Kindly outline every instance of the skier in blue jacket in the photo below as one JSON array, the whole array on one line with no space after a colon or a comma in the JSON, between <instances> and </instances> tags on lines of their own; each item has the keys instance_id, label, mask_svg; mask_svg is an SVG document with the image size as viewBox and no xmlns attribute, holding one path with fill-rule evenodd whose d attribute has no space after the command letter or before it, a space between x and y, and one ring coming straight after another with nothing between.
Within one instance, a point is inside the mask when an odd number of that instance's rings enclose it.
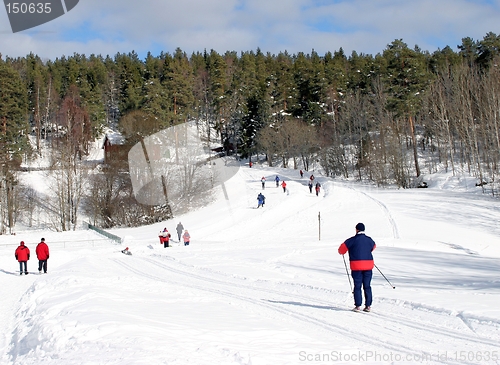
<instances>
[{"instance_id":1,"label":"skier in blue jacket","mask_svg":"<svg viewBox=\"0 0 500 365\"><path fill-rule=\"evenodd\" d=\"M343 243L340 246L338 250L339 254L343 255L348 252L352 277L354 282L354 292L353 290L355 305L354 311L361 311L362 297L361 288L363 288L365 299L365 306L364 311L368 313L371 309L372 301L372 292L371 287L372 271L374 264L372 252L377 246L371 237L365 235L365 225L362 223L358 223L355 228L356 230L356 235L348 239Z\"/></svg>"},{"instance_id":2,"label":"skier in blue jacket","mask_svg":"<svg viewBox=\"0 0 500 365\"><path fill-rule=\"evenodd\" d=\"M257 198L258 202L258 207L257 207L258 209L261 205L263 207L265 203L265 196L261 193L259 193Z\"/></svg>"}]
</instances>

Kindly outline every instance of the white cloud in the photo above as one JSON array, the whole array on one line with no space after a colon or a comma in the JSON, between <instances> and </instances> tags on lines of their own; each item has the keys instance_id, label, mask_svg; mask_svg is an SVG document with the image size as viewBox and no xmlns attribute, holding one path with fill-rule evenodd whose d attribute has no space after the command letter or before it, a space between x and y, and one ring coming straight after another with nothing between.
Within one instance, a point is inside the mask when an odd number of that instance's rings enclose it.
<instances>
[{"instance_id":1,"label":"white cloud","mask_svg":"<svg viewBox=\"0 0 500 365\"><path fill-rule=\"evenodd\" d=\"M286 50L292 52L316 50L320 53L338 50L341 46L348 53L355 49L358 53L380 53L395 39L403 39L411 48L416 44L425 50L433 51L448 45L455 49L463 37L482 39L487 32L497 31L500 14L500 1L458 0L417 0L413 1L379 0L322 1L312 0L218 0L212 1L190 0L178 1L144 0L140 2L133 0L114 1L80 0L79 4L68 14L32 30L15 34L11 33L6 13L0 11L1 33L0 52L13 57L22 56L32 52L44 57L53 58L75 53L113 55L119 52L126 53L133 50L145 56L147 50L173 52L177 46L188 52L215 49L220 52L255 50L258 46L264 51L275 53Z\"/></svg>"}]
</instances>

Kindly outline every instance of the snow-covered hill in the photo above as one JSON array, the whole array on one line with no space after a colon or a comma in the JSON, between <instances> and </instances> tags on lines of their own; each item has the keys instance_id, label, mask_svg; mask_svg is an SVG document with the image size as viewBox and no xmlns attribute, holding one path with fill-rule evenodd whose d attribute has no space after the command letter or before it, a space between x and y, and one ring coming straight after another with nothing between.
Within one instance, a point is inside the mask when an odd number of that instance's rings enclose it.
<instances>
[{"instance_id":1,"label":"snow-covered hill","mask_svg":"<svg viewBox=\"0 0 500 365\"><path fill-rule=\"evenodd\" d=\"M500 211L497 201L483 195L446 189L443 182L435 182L430 189L399 190L381 189L317 177L323 186L319 196L309 193L306 174L302 180L297 171L245 166L217 192L218 199L210 206L153 226L130 229L114 229L113 233L125 238L123 245L115 245L88 231L57 233L45 231L20 233L16 236L1 237L0 252L0 363L5 364L253 364L412 363L500 363L500 260ZM336 250L341 242L355 233L354 227L359 221L366 224L366 233L376 241L375 263L395 288L375 269L373 283L374 301L372 313L352 313L353 300L344 262ZM191 234L191 245L186 247L174 242L173 247L165 248L159 244L157 233L165 227L176 237L175 228L180 221ZM23 239L33 252L28 266L33 275L19 276L13 249ZM49 275L38 275L34 248L42 236L50 246ZM261 176L267 177L265 207L256 209ZM288 194L276 187L273 180L277 174L288 183ZM119 253L127 245L134 255L128 256Z\"/></svg>"}]
</instances>

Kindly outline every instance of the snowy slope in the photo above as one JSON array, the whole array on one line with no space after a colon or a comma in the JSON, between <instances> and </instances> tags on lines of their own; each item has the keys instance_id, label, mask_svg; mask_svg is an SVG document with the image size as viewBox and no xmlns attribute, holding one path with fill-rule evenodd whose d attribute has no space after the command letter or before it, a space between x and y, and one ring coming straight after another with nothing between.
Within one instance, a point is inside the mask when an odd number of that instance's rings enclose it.
<instances>
[{"instance_id":1,"label":"snowy slope","mask_svg":"<svg viewBox=\"0 0 500 365\"><path fill-rule=\"evenodd\" d=\"M306 176L301 180L297 171L245 166L225 185L227 196L219 187L213 204L170 221L135 229L116 229L111 232L125 238L123 246L106 243L91 232L37 232L2 238L0 246L0 326L0 364L265 364L400 363L465 364L500 363L498 344L500 340L500 210L496 200L477 194L446 189L439 181L430 189L400 190L380 189L317 177L323 186L319 198L308 192ZM366 233L376 241L375 262L396 289L375 269L373 282L374 300L372 313L352 313L353 300L344 262L336 250L343 240L353 235L355 224L361 221L367 226ZM13 252L21 238L26 241L34 256L35 243L43 236L50 245L49 274L20 276ZM162 248L156 234L166 226L176 239L175 227L179 221L191 232L192 245ZM261 176L267 176L265 208L256 209ZM273 180L276 174L288 182L289 194L275 187ZM120 252L127 245L134 254L127 257ZM36 261L33 257L29 262L30 271L36 272ZM321 238L319 234L319 213L321 217Z\"/></svg>"}]
</instances>

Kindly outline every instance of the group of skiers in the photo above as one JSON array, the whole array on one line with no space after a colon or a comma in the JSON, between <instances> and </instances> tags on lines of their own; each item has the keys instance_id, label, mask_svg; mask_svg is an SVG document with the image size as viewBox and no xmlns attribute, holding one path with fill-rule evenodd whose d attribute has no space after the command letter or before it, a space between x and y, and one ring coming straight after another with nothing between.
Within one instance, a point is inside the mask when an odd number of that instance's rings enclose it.
<instances>
[{"instance_id":1,"label":"group of skiers","mask_svg":"<svg viewBox=\"0 0 500 365\"><path fill-rule=\"evenodd\" d=\"M321 185L318 181L315 185L314 182L315 178L313 174L311 174L309 180L308 185L310 193L312 193L313 186L314 186L316 194L316 196L319 196ZM302 177L302 172L301 175Z\"/></svg>"},{"instance_id":2,"label":"group of skiers","mask_svg":"<svg viewBox=\"0 0 500 365\"><path fill-rule=\"evenodd\" d=\"M318 181L314 184L315 177L311 173L309 180L308 185L310 193L312 193L313 186L315 190L316 196L319 196L321 185ZM276 187L279 187L281 185L282 188L284 193L288 193L286 181L282 181L277 174L275 178ZM260 206L264 206L265 198L263 194L259 193L257 198L258 202L258 209ZM262 190L265 190L266 177L262 176L261 180ZM303 170L300 170L300 175L302 178L304 174ZM280 183L281 180L281 184Z\"/></svg>"},{"instance_id":3,"label":"group of skiers","mask_svg":"<svg viewBox=\"0 0 500 365\"><path fill-rule=\"evenodd\" d=\"M316 196L319 196L321 185L319 182L316 182L316 184L314 186L316 194ZM313 181L310 180L308 184L309 189L310 193L312 193L313 185Z\"/></svg>"},{"instance_id":4,"label":"group of skiers","mask_svg":"<svg viewBox=\"0 0 500 365\"><path fill-rule=\"evenodd\" d=\"M180 242L182 237L184 244L184 246L188 246L190 243L190 235L188 231L189 230L185 230L184 231L184 227L180 221L176 227L176 231L178 236L178 241ZM171 246L170 245L171 234L168 231L166 227L159 234L159 235L160 244L164 244L164 248Z\"/></svg>"},{"instance_id":5,"label":"group of skiers","mask_svg":"<svg viewBox=\"0 0 500 365\"><path fill-rule=\"evenodd\" d=\"M21 241L19 246L15 249L15 259L19 262L20 268L20 275L24 274L27 275L29 274L27 267L27 262L30 258L30 249L26 246L24 241ZM38 244L35 251L39 262L38 269L39 273L43 271L47 274L47 261L49 258L49 249L43 237L41 240Z\"/></svg>"}]
</instances>

